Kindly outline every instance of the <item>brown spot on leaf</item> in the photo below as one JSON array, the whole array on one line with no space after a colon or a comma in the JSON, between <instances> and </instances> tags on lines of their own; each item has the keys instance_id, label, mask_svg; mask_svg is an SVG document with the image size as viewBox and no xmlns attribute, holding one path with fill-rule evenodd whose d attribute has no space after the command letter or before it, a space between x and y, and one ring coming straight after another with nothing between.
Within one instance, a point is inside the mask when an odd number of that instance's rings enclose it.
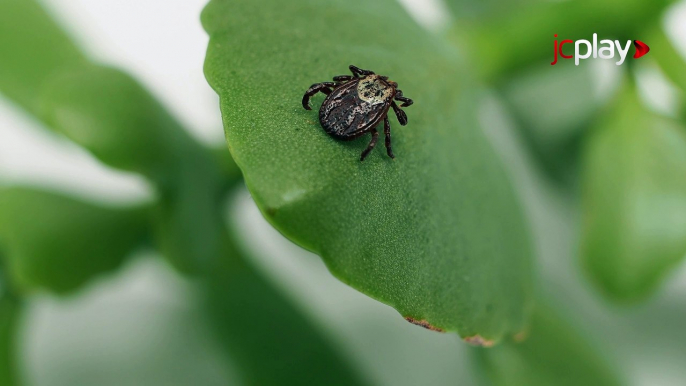
<instances>
[{"instance_id":1,"label":"brown spot on leaf","mask_svg":"<svg viewBox=\"0 0 686 386\"><path fill-rule=\"evenodd\" d=\"M489 340L484 338L479 335L475 335L473 336L464 338L464 341L469 344L474 346L483 347L490 348L488 347L493 347L495 343L493 340Z\"/></svg>"},{"instance_id":2,"label":"brown spot on leaf","mask_svg":"<svg viewBox=\"0 0 686 386\"><path fill-rule=\"evenodd\" d=\"M406 320L411 323L425 328L432 331L443 332L444 332L444 330L440 328L434 326L429 323L428 321L424 320L418 320L411 317L405 317L405 321Z\"/></svg>"}]
</instances>

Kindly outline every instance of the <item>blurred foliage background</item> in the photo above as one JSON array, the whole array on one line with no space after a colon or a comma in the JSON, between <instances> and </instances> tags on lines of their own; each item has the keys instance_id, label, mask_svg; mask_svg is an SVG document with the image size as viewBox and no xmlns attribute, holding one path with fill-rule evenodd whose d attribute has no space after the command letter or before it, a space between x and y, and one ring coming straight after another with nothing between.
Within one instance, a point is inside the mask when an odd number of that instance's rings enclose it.
<instances>
[{"instance_id":1,"label":"blurred foliage background","mask_svg":"<svg viewBox=\"0 0 686 386\"><path fill-rule=\"evenodd\" d=\"M528 330L491 348L469 347L454 334L439 334L406 323L396 311L336 281L317 257L289 243L265 222L243 185L241 173L224 146L191 132L169 94L179 90L130 75L127 63L103 60L60 9L113 11L105 2L85 4L30 0L0 0L0 115L20 118L0 120L23 127L0 129L0 323L0 385L421 385L679 385L686 382L686 290L682 259L686 253L686 140L682 91L686 90L685 4L651 0L489 1L415 1L370 3L370 8L393 3L395 13L407 12L422 29L455 47L478 88L475 113L485 134L501 158L523 204L533 240L537 301ZM54 160L35 152L20 159L34 159L39 178L24 178L8 172L21 129L72 155L115 178L91 190L55 184ZM132 3L113 22L124 31L129 23L140 25L131 39L149 40L148 52L163 67L169 59L155 52L155 45L184 46L184 35L172 36L155 31L155 22L199 25L200 8L154 1L148 7ZM608 61L589 60L576 68L569 60L550 67L553 34L563 39L588 39L594 31L604 38L642 40L652 47L648 56L618 67ZM188 101L190 106L207 105L190 113L219 116L216 100ZM141 190L125 199L113 198L112 191L134 180ZM291 11L307 6L307 1L284 4ZM167 83L184 82L186 74L174 74ZM200 64L206 46L193 47ZM218 125L207 131L221 133L218 121L198 119ZM202 81L200 69L187 77ZM86 170L76 180L89 178Z\"/></svg>"}]
</instances>

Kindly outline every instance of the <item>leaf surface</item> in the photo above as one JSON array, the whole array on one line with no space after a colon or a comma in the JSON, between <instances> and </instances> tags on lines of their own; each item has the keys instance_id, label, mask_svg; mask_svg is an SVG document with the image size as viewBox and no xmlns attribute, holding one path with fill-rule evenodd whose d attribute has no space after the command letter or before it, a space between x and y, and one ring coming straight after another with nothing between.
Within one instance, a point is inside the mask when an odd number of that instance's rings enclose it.
<instances>
[{"instance_id":1,"label":"leaf surface","mask_svg":"<svg viewBox=\"0 0 686 386\"><path fill-rule=\"evenodd\" d=\"M39 105L38 100L39 92L45 82L56 72L62 69L85 62L85 58L67 36L39 4L31 0L0 0L0 91L25 109L34 114L38 112Z\"/></svg>"},{"instance_id":2,"label":"leaf surface","mask_svg":"<svg viewBox=\"0 0 686 386\"><path fill-rule=\"evenodd\" d=\"M458 332L465 338L487 344L523 329L530 298L530 247L528 229L508 177L499 159L477 124L475 90L456 53L449 45L418 27L395 1L339 1L213 0L205 10L202 21L211 38L205 69L209 82L220 96L228 144L255 200L266 218L287 237L322 257L334 275L355 288L397 309L404 317L430 328ZM328 138L319 125L317 111L305 111L300 103L304 92L310 85L346 73L349 63L390 76L416 104L406 109L410 125L401 127L390 113L395 161L386 156L382 138L379 145L362 164L358 157L369 141L369 136L347 143ZM312 99L316 109L323 97Z\"/></svg>"},{"instance_id":3,"label":"leaf surface","mask_svg":"<svg viewBox=\"0 0 686 386\"><path fill-rule=\"evenodd\" d=\"M184 272L197 273L210 267L223 253L221 237L221 216L217 208L223 198L225 183L219 164L210 151L196 142L160 104L132 77L118 70L102 66L86 65L63 71L54 76L43 88L41 100L41 116L49 126L88 150L105 163L116 168L140 173L153 182L157 190L160 204L156 206L158 241L163 253L176 267Z\"/></svg>"},{"instance_id":4,"label":"leaf surface","mask_svg":"<svg viewBox=\"0 0 686 386\"><path fill-rule=\"evenodd\" d=\"M20 367L17 362L18 340L17 328L22 307L21 303L11 291L9 281L5 271L5 267L1 260L3 257L0 250L0 383L4 386L19 386L21 383Z\"/></svg>"},{"instance_id":5,"label":"leaf surface","mask_svg":"<svg viewBox=\"0 0 686 386\"><path fill-rule=\"evenodd\" d=\"M94 276L116 269L133 250L143 244L147 237L147 222L146 211L139 209L118 209L102 207L54 194L25 188L9 188L0 190L0 248L4 253L7 268L13 284L23 289L41 288L61 293L75 290Z\"/></svg>"},{"instance_id":6,"label":"leaf surface","mask_svg":"<svg viewBox=\"0 0 686 386\"><path fill-rule=\"evenodd\" d=\"M620 300L635 300L645 296L656 288L666 274L686 256L686 129L678 122L652 113L642 106L633 90L627 90L614 105L606 120L598 125L587 142L584 155L583 198L583 221L582 258L586 269L605 292Z\"/></svg>"}]
</instances>

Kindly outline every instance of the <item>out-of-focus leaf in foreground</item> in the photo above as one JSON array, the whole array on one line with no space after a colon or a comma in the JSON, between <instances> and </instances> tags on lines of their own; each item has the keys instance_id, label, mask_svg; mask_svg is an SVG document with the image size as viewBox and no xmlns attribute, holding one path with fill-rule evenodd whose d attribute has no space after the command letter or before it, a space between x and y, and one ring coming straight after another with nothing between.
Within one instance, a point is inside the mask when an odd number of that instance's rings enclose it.
<instances>
[{"instance_id":1,"label":"out-of-focus leaf in foreground","mask_svg":"<svg viewBox=\"0 0 686 386\"><path fill-rule=\"evenodd\" d=\"M116 168L137 172L147 177L155 184L160 201L156 213L158 217L156 234L163 253L182 271L195 273L208 268L212 261L222 255L220 216L216 209L222 198L223 179L220 168L210 152L195 141L138 82L123 72L102 66L86 65L63 71L55 76L44 87L41 100L41 115L48 125L90 151L104 162Z\"/></svg>"},{"instance_id":2,"label":"out-of-focus leaf in foreground","mask_svg":"<svg viewBox=\"0 0 686 386\"><path fill-rule=\"evenodd\" d=\"M582 385L613 386L622 384L595 347L563 320L554 310L545 307L537 310L533 313L531 326L523 342L510 341L492 349L473 349L475 360L482 377L481 382L484 386L551 386L577 386Z\"/></svg>"},{"instance_id":3,"label":"out-of-focus leaf in foreground","mask_svg":"<svg viewBox=\"0 0 686 386\"><path fill-rule=\"evenodd\" d=\"M451 47L418 27L395 1L339 1L213 0L205 10L202 21L211 38L205 70L210 84L219 93L229 147L255 200L265 217L288 238L321 256L333 274L351 286L397 309L405 318L432 328L458 332L463 337L485 345L523 330L530 299L530 246L528 229L508 177L500 161L476 123L474 88ZM395 161L386 157L382 143L362 164L358 158L370 139L366 136L350 143L333 140L321 130L316 111L305 111L300 104L303 93L312 83L330 80L335 75L346 73L349 63L390 76L416 104L406 109L410 124L402 128L391 113ZM322 96L313 100L317 108Z\"/></svg>"},{"instance_id":4,"label":"out-of-focus leaf in foreground","mask_svg":"<svg viewBox=\"0 0 686 386\"><path fill-rule=\"evenodd\" d=\"M626 90L610 111L608 117L595 128L586 145L584 160L583 193L583 225L582 258L587 270L607 293L618 299L633 300L645 296L658 285L663 277L682 260L686 253L686 129L678 122L649 112L642 106L633 90Z\"/></svg>"},{"instance_id":5,"label":"out-of-focus leaf in foreground","mask_svg":"<svg viewBox=\"0 0 686 386\"><path fill-rule=\"evenodd\" d=\"M6 260L5 266L14 285L21 289L43 288L56 292L66 292L76 289L94 276L117 268L130 253L145 241L147 234L147 220L144 209L118 209L101 207L50 193L22 188L8 188L0 190L0 247Z\"/></svg>"},{"instance_id":6,"label":"out-of-focus leaf in foreground","mask_svg":"<svg viewBox=\"0 0 686 386\"><path fill-rule=\"evenodd\" d=\"M31 113L36 114L38 110L38 94L45 81L57 71L86 61L84 57L66 35L51 19L44 10L33 0L0 0L0 91Z\"/></svg>"},{"instance_id":7,"label":"out-of-focus leaf in foreground","mask_svg":"<svg viewBox=\"0 0 686 386\"><path fill-rule=\"evenodd\" d=\"M220 254L218 217L214 214L221 188L226 182L211 154L188 135L174 118L135 80L118 70L92 64L35 0L0 0L0 91L52 129L65 135L91 152L103 162L116 168L141 173L155 184L161 200L157 234L164 253L176 267L186 272L199 272Z\"/></svg>"}]
</instances>

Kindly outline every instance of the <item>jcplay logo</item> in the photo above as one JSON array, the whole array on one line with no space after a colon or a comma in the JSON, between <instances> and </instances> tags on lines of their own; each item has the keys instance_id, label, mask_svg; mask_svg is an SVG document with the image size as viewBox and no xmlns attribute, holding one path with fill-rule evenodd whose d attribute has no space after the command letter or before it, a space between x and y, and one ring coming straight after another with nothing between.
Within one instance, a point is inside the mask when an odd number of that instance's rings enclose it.
<instances>
[{"instance_id":1,"label":"jcplay logo","mask_svg":"<svg viewBox=\"0 0 686 386\"><path fill-rule=\"evenodd\" d=\"M563 40L558 44L558 40L554 40L554 60L550 65L555 65L558 61L558 54L564 59L570 59L574 58L575 64L577 67L582 59L592 58L611 59L615 58L617 53L620 58L616 61L616 65L620 65L624 63L630 48L631 40L627 40L626 44L623 47L619 40L601 40L598 43L598 36L594 32L592 42L587 40ZM633 58L637 59L648 53L650 49L648 45L638 40L633 41L636 51ZM574 48L574 55L565 55L563 48L567 44L573 44Z\"/></svg>"}]
</instances>

